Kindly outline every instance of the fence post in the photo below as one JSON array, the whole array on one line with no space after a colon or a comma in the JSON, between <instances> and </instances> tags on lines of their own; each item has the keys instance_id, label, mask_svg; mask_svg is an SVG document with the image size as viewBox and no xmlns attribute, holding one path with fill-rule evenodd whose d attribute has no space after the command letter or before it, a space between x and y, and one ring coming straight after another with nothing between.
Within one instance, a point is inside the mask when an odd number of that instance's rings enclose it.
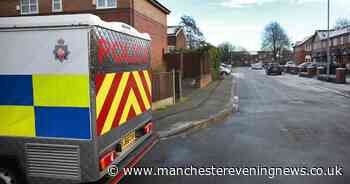
<instances>
[{"instance_id":1,"label":"fence post","mask_svg":"<svg viewBox=\"0 0 350 184\"><path fill-rule=\"evenodd\" d=\"M182 71L179 71L179 80L178 78L179 84L179 100L181 100L182 96Z\"/></svg>"},{"instance_id":2,"label":"fence post","mask_svg":"<svg viewBox=\"0 0 350 184\"><path fill-rule=\"evenodd\" d=\"M175 69L172 69L172 81L173 95L173 103L176 104L176 91L175 87L176 83L175 78Z\"/></svg>"},{"instance_id":3,"label":"fence post","mask_svg":"<svg viewBox=\"0 0 350 184\"><path fill-rule=\"evenodd\" d=\"M181 51L180 56L180 69L178 70L183 71L183 64L184 56L183 51Z\"/></svg>"}]
</instances>

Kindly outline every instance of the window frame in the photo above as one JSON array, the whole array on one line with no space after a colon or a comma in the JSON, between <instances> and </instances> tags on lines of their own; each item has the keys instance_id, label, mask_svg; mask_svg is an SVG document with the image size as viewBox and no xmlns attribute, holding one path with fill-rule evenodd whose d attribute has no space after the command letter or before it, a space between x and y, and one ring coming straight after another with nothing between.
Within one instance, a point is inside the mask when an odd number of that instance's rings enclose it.
<instances>
[{"instance_id":1,"label":"window frame","mask_svg":"<svg viewBox=\"0 0 350 184\"><path fill-rule=\"evenodd\" d=\"M344 39L343 35L339 37L340 41L340 45L344 45Z\"/></svg>"},{"instance_id":2,"label":"window frame","mask_svg":"<svg viewBox=\"0 0 350 184\"><path fill-rule=\"evenodd\" d=\"M332 46L338 46L338 37L336 37L332 39L333 41Z\"/></svg>"},{"instance_id":3,"label":"window frame","mask_svg":"<svg viewBox=\"0 0 350 184\"><path fill-rule=\"evenodd\" d=\"M24 0L20 0L20 7L21 15L25 15L38 14L39 12L39 0L35 0L36 4L36 11L34 12L31 11L31 5L32 5L30 1L31 0L28 0L29 4L28 5L29 9L28 10L30 11L26 12L23 12L23 3L22 1Z\"/></svg>"},{"instance_id":4,"label":"window frame","mask_svg":"<svg viewBox=\"0 0 350 184\"><path fill-rule=\"evenodd\" d=\"M117 0L113 0L115 1L115 6L108 6L108 0L96 0L96 9L113 9L118 7L118 5ZM99 6L99 1L105 1L106 6Z\"/></svg>"},{"instance_id":5,"label":"window frame","mask_svg":"<svg viewBox=\"0 0 350 184\"><path fill-rule=\"evenodd\" d=\"M60 3L60 9L54 9L54 1L56 0L52 0L52 12L62 12L63 10L63 4L62 0L58 0Z\"/></svg>"}]
</instances>

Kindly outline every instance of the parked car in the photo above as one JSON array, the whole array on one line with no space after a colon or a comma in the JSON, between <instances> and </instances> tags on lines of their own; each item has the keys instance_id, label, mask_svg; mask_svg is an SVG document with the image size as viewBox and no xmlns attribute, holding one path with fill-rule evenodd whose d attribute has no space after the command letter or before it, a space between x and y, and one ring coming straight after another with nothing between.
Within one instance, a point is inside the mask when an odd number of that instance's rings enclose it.
<instances>
[{"instance_id":1,"label":"parked car","mask_svg":"<svg viewBox=\"0 0 350 184\"><path fill-rule=\"evenodd\" d=\"M305 62L299 65L298 66L299 72L305 72L307 69L312 63L313 62Z\"/></svg>"},{"instance_id":2,"label":"parked car","mask_svg":"<svg viewBox=\"0 0 350 184\"><path fill-rule=\"evenodd\" d=\"M232 65L223 63L221 63L221 66L229 68L232 68Z\"/></svg>"},{"instance_id":3,"label":"parked car","mask_svg":"<svg viewBox=\"0 0 350 184\"><path fill-rule=\"evenodd\" d=\"M283 68L285 72L295 74L298 72L298 67L295 63L294 61L288 61L284 66L283 64Z\"/></svg>"},{"instance_id":4,"label":"parked car","mask_svg":"<svg viewBox=\"0 0 350 184\"><path fill-rule=\"evenodd\" d=\"M266 70L269 65L268 63L264 63L263 62L262 67Z\"/></svg>"},{"instance_id":5,"label":"parked car","mask_svg":"<svg viewBox=\"0 0 350 184\"><path fill-rule=\"evenodd\" d=\"M294 61L288 61L284 66L284 68L288 68L295 67L297 66Z\"/></svg>"},{"instance_id":6,"label":"parked car","mask_svg":"<svg viewBox=\"0 0 350 184\"><path fill-rule=\"evenodd\" d=\"M277 63L272 63L268 65L265 71L267 75L275 74L280 75L282 75L282 70L283 70L281 66Z\"/></svg>"},{"instance_id":7,"label":"parked car","mask_svg":"<svg viewBox=\"0 0 350 184\"><path fill-rule=\"evenodd\" d=\"M219 68L219 71L221 76L225 75L229 75L231 73L232 69L233 68L229 66L231 65L221 64Z\"/></svg>"},{"instance_id":8,"label":"parked car","mask_svg":"<svg viewBox=\"0 0 350 184\"><path fill-rule=\"evenodd\" d=\"M263 64L261 63L254 63L256 64L251 64L251 69L256 70L262 70L263 68Z\"/></svg>"}]
</instances>

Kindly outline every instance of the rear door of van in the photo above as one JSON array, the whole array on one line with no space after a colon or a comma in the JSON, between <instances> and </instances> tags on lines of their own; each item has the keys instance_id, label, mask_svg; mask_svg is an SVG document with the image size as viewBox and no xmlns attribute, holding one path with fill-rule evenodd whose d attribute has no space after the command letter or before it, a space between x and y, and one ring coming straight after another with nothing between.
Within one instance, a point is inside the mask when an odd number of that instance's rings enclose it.
<instances>
[{"instance_id":1,"label":"rear door of van","mask_svg":"<svg viewBox=\"0 0 350 184\"><path fill-rule=\"evenodd\" d=\"M98 27L96 27L91 34L92 38L91 51L91 71L94 83L95 105L93 115L96 122L96 134L98 141L98 146L100 157L101 175L106 174L106 168L113 162L122 168L128 165L134 157L141 153L148 145L153 143L155 138L151 131L153 126L152 119L151 103L152 103L151 93L150 54L150 40L142 38L125 33ZM111 156L114 159L110 160ZM103 159L108 158L108 160Z\"/></svg>"}]
</instances>

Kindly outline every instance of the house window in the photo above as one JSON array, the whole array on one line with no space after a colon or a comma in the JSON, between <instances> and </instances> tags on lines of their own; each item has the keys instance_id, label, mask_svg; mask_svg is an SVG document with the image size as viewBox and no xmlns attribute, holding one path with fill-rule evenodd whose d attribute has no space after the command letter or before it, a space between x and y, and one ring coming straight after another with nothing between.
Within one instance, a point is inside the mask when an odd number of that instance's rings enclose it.
<instances>
[{"instance_id":1,"label":"house window","mask_svg":"<svg viewBox=\"0 0 350 184\"><path fill-rule=\"evenodd\" d=\"M21 0L21 14L34 14L38 13L38 0Z\"/></svg>"},{"instance_id":2,"label":"house window","mask_svg":"<svg viewBox=\"0 0 350 184\"><path fill-rule=\"evenodd\" d=\"M340 45L343 45L344 43L344 37L342 35L340 38Z\"/></svg>"},{"instance_id":3,"label":"house window","mask_svg":"<svg viewBox=\"0 0 350 184\"><path fill-rule=\"evenodd\" d=\"M333 46L337 46L338 44L338 38L334 38L333 41L332 47Z\"/></svg>"},{"instance_id":4,"label":"house window","mask_svg":"<svg viewBox=\"0 0 350 184\"><path fill-rule=\"evenodd\" d=\"M63 10L62 5L62 0L52 0L52 11L55 12L61 12Z\"/></svg>"},{"instance_id":5,"label":"house window","mask_svg":"<svg viewBox=\"0 0 350 184\"><path fill-rule=\"evenodd\" d=\"M101 9L112 8L116 8L117 6L116 0L97 0L97 4L96 2L97 6L96 5L97 9Z\"/></svg>"}]
</instances>

